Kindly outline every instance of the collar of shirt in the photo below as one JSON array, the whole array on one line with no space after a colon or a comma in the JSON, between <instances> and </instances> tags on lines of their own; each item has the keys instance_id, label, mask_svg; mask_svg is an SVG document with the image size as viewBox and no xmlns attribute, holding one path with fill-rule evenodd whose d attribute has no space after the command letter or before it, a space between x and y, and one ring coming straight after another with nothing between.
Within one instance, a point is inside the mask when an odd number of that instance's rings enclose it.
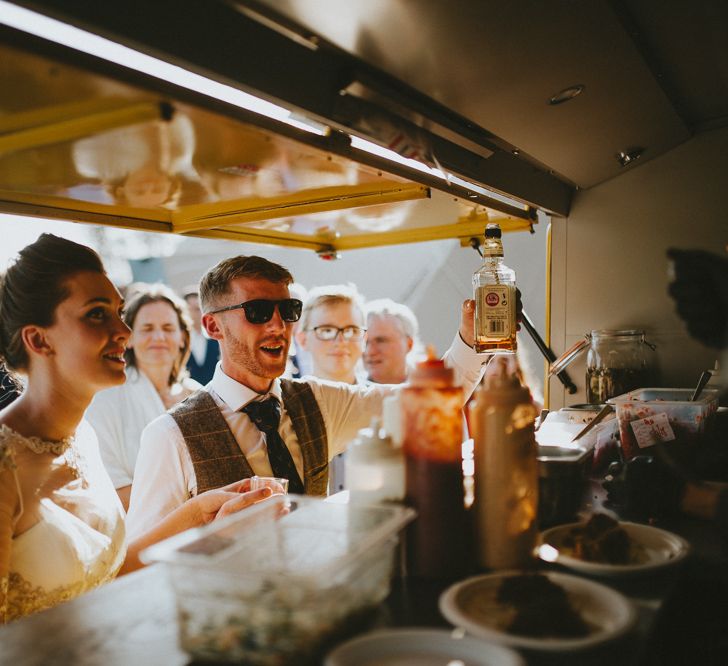
<instances>
[{"instance_id":1,"label":"collar of shirt","mask_svg":"<svg viewBox=\"0 0 728 666\"><path fill-rule=\"evenodd\" d=\"M231 410L235 412L241 409L250 402L257 399L262 399L270 395L276 397L282 404L280 381L278 378L274 380L268 393L264 394L260 394L246 386L233 379L224 373L219 362L215 370L213 378L208 385L217 395L222 400L226 403Z\"/></svg>"}]
</instances>

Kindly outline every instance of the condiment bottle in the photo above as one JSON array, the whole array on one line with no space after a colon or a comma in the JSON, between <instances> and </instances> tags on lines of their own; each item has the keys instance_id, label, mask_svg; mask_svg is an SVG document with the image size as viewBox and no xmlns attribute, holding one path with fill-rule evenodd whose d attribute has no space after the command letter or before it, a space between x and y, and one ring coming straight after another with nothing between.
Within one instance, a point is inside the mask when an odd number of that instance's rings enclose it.
<instances>
[{"instance_id":1,"label":"condiment bottle","mask_svg":"<svg viewBox=\"0 0 728 666\"><path fill-rule=\"evenodd\" d=\"M462 463L462 389L454 384L453 371L435 357L430 347L428 359L418 364L410 375L409 382L400 392L405 470L405 502L417 511L418 515L407 534L407 557L409 574L416 577L433 578L455 578L465 573L467 528L464 501Z\"/></svg>"},{"instance_id":2,"label":"condiment bottle","mask_svg":"<svg viewBox=\"0 0 728 666\"><path fill-rule=\"evenodd\" d=\"M359 430L358 435L347 448L345 477L350 494L350 502L355 503L402 502L404 498L404 463L402 451L394 446L392 440L380 426L380 420L374 417L370 427Z\"/></svg>"},{"instance_id":3,"label":"condiment bottle","mask_svg":"<svg viewBox=\"0 0 728 666\"><path fill-rule=\"evenodd\" d=\"M509 364L508 357L498 356L492 362L470 408L470 421L474 431L474 498L473 509L478 564L489 569L520 568L530 565L537 535L538 481L537 447L534 434L534 423L537 411L532 402L528 389L522 386L513 367L516 360Z\"/></svg>"},{"instance_id":4,"label":"condiment bottle","mask_svg":"<svg viewBox=\"0 0 728 666\"><path fill-rule=\"evenodd\" d=\"M473 283L475 306L475 349L477 353L498 351L505 352L515 352L517 348L516 333L516 297L515 272L503 263L503 250L500 225L490 222L485 228L485 241L482 247L483 266L473 274Z\"/></svg>"}]
</instances>

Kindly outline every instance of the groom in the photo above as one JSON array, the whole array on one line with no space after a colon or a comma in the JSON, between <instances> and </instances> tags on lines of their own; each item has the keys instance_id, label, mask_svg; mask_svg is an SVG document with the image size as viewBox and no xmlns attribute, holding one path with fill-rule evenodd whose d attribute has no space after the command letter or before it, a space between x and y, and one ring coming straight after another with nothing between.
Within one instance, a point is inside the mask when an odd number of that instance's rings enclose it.
<instances>
[{"instance_id":1,"label":"groom","mask_svg":"<svg viewBox=\"0 0 728 666\"><path fill-rule=\"evenodd\" d=\"M221 360L209 384L147 426L142 435L140 451L136 466L127 523L131 537L147 528L195 494L253 475L287 477L291 492L321 495L326 493L329 461L345 449L360 428L368 426L373 416L380 415L383 399L399 389L389 385L351 385L308 378L304 380L282 380L294 324L301 314L301 302L290 297L288 286L294 280L286 268L258 256L240 256L221 261L202 277L199 293L203 312L202 322L209 337L220 342ZM463 303L459 331L444 358L453 369L467 399L479 381L489 356L473 352L473 301Z\"/></svg>"}]
</instances>

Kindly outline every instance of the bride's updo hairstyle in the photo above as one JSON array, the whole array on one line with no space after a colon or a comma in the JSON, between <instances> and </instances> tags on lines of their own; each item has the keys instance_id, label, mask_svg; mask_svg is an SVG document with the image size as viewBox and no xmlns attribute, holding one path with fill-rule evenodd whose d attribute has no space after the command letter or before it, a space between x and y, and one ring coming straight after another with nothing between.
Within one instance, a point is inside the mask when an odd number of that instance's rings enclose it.
<instances>
[{"instance_id":1,"label":"bride's updo hairstyle","mask_svg":"<svg viewBox=\"0 0 728 666\"><path fill-rule=\"evenodd\" d=\"M27 370L29 358L21 337L22 328L29 325L48 326L53 325L57 306L70 295L65 281L71 276L82 271L105 273L101 259L96 252L85 246L44 232L37 240L20 251L17 258L0 277L0 359L9 370Z\"/></svg>"}]
</instances>

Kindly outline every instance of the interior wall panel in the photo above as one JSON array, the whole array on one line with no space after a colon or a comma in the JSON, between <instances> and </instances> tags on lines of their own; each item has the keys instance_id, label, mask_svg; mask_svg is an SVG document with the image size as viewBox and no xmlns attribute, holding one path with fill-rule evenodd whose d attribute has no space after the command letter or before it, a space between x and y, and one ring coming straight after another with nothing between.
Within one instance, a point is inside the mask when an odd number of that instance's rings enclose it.
<instances>
[{"instance_id":1,"label":"interior wall panel","mask_svg":"<svg viewBox=\"0 0 728 666\"><path fill-rule=\"evenodd\" d=\"M645 328L650 340L658 346L656 354L664 386L685 387L695 385L701 371L712 367L719 354L690 338L667 292L669 262L665 251L670 247L696 248L722 253L728 243L728 216L725 203L728 183L728 128L700 134L661 157L631 170L601 185L578 193L569 219L553 219L552 343L558 354L591 329ZM557 381L551 380L551 408L584 401L585 357L569 366L580 391L576 396L566 396Z\"/></svg>"}]
</instances>

